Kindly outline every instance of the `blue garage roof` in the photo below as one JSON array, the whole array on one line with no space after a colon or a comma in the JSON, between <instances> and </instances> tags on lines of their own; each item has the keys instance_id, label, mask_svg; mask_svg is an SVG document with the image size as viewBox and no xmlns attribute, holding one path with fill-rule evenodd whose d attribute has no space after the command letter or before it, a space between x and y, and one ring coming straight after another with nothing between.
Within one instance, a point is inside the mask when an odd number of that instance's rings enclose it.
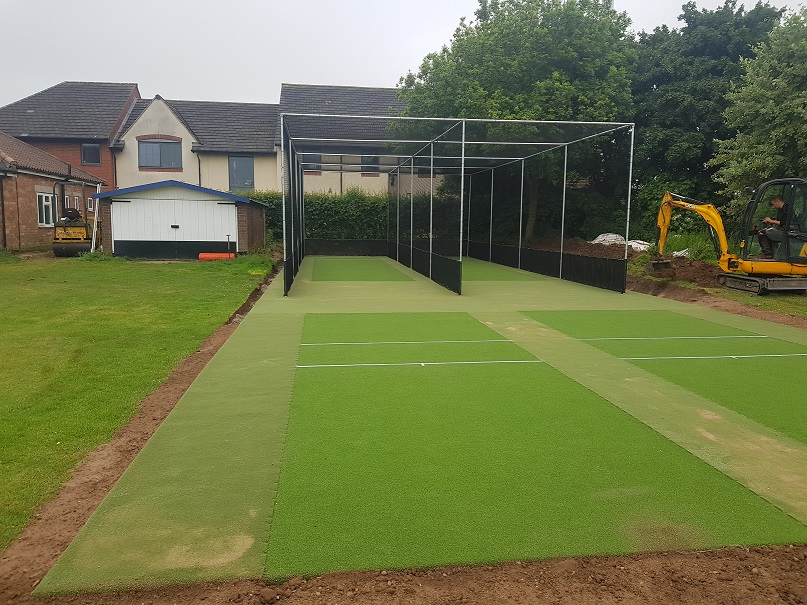
<instances>
[{"instance_id":1,"label":"blue garage roof","mask_svg":"<svg viewBox=\"0 0 807 605\"><path fill-rule=\"evenodd\" d=\"M117 189L95 194L90 197L96 199L105 199L147 190L167 187L172 186L176 186L195 191L218 196L233 201L247 203L253 203L250 199L230 193L203 187L175 180L166 180L161 182L152 183L121 189Z\"/></svg>"}]
</instances>

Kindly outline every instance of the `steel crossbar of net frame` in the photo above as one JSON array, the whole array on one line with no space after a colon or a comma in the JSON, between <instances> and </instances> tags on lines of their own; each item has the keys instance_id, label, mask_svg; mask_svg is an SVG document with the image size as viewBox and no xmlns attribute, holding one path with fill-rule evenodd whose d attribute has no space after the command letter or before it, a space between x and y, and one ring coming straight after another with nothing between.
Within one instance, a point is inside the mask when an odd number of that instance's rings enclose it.
<instances>
[{"instance_id":1,"label":"steel crossbar of net frame","mask_svg":"<svg viewBox=\"0 0 807 605\"><path fill-rule=\"evenodd\" d=\"M487 260L493 260L494 173L498 170L520 164L518 258L517 267L521 267L526 162L545 154L562 150L563 164L560 255L557 277L563 277L563 237L566 226L569 148L580 143L622 131L629 134L628 176L625 180L626 202L624 259L627 259L635 124L623 122L596 122L482 119L304 113L282 113L280 117L283 209L284 257L287 296L305 253L305 172L346 174L371 172L388 176L388 223L395 216L395 242L390 241L391 230L388 224L388 256L461 294L461 264L463 256L470 256L471 194L475 176L490 172L490 199ZM441 246L440 254L435 253L435 177L453 177L459 181L458 222L453 251ZM415 263L414 186L415 174L429 180L428 266L413 267ZM434 262L438 258L457 261L459 278L450 283L435 278ZM408 224L401 225L401 181L409 178ZM401 242L401 228L408 230L409 242ZM408 258L401 258L401 250L408 251Z\"/></svg>"}]
</instances>

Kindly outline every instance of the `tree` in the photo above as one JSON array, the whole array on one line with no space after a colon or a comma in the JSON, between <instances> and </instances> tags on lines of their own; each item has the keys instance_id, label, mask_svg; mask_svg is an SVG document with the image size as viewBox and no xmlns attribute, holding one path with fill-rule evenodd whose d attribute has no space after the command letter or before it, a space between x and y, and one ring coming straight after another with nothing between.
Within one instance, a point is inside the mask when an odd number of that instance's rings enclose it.
<instances>
[{"instance_id":1,"label":"tree","mask_svg":"<svg viewBox=\"0 0 807 605\"><path fill-rule=\"evenodd\" d=\"M638 60L633 86L637 130L634 163L638 189L637 202L644 210L642 219L645 235L652 228L660 199L658 192L669 188L679 193L719 203L724 202L717 196L719 188L713 180L714 170L708 163L715 151L715 139L728 137L723 114L728 104L726 96L732 81L741 75L741 60L752 56L752 47L766 39L783 12L759 1L748 13L733 0L725 0L723 6L711 11L698 9L693 1L683 5L681 18L685 24L680 30L658 27L651 33L640 33Z\"/></svg>"},{"instance_id":2,"label":"tree","mask_svg":"<svg viewBox=\"0 0 807 605\"><path fill-rule=\"evenodd\" d=\"M629 18L601 0L481 0L475 23L460 22L450 45L426 56L417 73L409 72L399 83L399 96L407 105L406 114L412 116L457 117L499 119L610 121L628 120L632 113L630 79L635 43L628 34ZM549 178L548 172L557 172L557 166L547 166L543 173L533 169L526 175L528 208L526 235L529 239L534 233L540 182Z\"/></svg>"},{"instance_id":3,"label":"tree","mask_svg":"<svg viewBox=\"0 0 807 605\"><path fill-rule=\"evenodd\" d=\"M730 104L725 113L726 123L734 134L719 142L717 152L711 165L717 168L716 178L724 187L727 194L737 197L745 186L755 186L769 179L798 176L807 177L807 9L802 9L800 13L792 15L779 27L773 30L768 41L756 47L754 58L743 61L744 74L726 97Z\"/></svg>"},{"instance_id":4,"label":"tree","mask_svg":"<svg viewBox=\"0 0 807 605\"><path fill-rule=\"evenodd\" d=\"M630 88L630 67L633 56L633 44L627 33L629 18L597 0L481 0L476 22L469 24L462 21L455 32L451 45L438 52L427 55L417 73L410 72L399 81L400 96L407 104L407 115L418 116L553 120L591 120L610 121L629 117L631 105Z\"/></svg>"}]
</instances>

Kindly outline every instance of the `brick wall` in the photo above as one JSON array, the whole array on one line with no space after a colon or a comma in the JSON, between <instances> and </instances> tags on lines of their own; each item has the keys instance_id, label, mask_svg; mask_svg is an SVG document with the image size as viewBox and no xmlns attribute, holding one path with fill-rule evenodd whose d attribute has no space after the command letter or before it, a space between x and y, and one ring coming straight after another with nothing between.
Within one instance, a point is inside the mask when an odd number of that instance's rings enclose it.
<instances>
[{"instance_id":1,"label":"brick wall","mask_svg":"<svg viewBox=\"0 0 807 605\"><path fill-rule=\"evenodd\" d=\"M99 246L102 246L105 254L112 254L112 240L111 217L111 202L107 199L99 201L99 209L100 221L99 225L101 234Z\"/></svg>"},{"instance_id":2,"label":"brick wall","mask_svg":"<svg viewBox=\"0 0 807 605\"><path fill-rule=\"evenodd\" d=\"M264 244L265 240L265 208L258 204L251 204L237 203L238 237L238 252L247 252Z\"/></svg>"},{"instance_id":3,"label":"brick wall","mask_svg":"<svg viewBox=\"0 0 807 605\"><path fill-rule=\"evenodd\" d=\"M81 141L53 141L25 139L25 142L54 156L76 167L105 181L106 185L102 186L103 191L115 189L115 173L113 156L107 141L84 141L88 143L98 143L100 147L101 166L84 166L81 162Z\"/></svg>"},{"instance_id":4,"label":"brick wall","mask_svg":"<svg viewBox=\"0 0 807 605\"><path fill-rule=\"evenodd\" d=\"M3 209L5 213L5 241L7 250L22 251L51 249L53 234L53 226L40 226L38 222L37 193L52 194L52 210L54 218L61 217L65 194L70 197L70 206L74 207L75 197L79 198L82 211L86 203L86 198L95 193L95 187L72 183L65 183L56 179L22 173L0 179L0 185L3 189ZM0 234L0 246L2 243L2 234Z\"/></svg>"}]
</instances>

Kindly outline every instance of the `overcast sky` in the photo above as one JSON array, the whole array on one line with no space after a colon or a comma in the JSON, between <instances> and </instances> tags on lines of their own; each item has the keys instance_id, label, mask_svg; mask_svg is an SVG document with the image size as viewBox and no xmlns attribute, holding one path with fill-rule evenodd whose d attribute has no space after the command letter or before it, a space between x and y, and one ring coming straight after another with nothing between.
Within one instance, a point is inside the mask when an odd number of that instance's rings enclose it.
<instances>
[{"instance_id":1,"label":"overcast sky","mask_svg":"<svg viewBox=\"0 0 807 605\"><path fill-rule=\"evenodd\" d=\"M401 2L358 0L137 0L125 3L118 0L0 0L3 52L0 107L65 80L124 82L137 82L142 96L149 99L157 94L169 99L208 100L277 103L282 82L295 83L393 87L408 70L416 71L424 56L448 43L462 16L472 19L478 0L408 0ZM635 31L649 30L663 23L675 28L684 0L614 0L615 9L629 13ZM773 6L797 8L802 0L770 0ZM697 0L698 8L713 9L723 4L723 0Z\"/></svg>"}]
</instances>

